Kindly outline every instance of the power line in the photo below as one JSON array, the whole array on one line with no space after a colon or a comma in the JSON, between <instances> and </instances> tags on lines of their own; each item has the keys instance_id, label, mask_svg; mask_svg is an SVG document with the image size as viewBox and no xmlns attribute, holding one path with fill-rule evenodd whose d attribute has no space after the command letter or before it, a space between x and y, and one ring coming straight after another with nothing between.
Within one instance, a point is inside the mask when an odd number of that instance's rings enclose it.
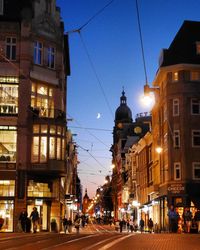
<instances>
[{"instance_id":1,"label":"power line","mask_svg":"<svg viewBox=\"0 0 200 250\"><path fill-rule=\"evenodd\" d=\"M80 126L67 126L70 128L85 129L90 130L103 131L113 132L112 131L111 129L107 129L95 128L79 127Z\"/></svg>"},{"instance_id":2,"label":"power line","mask_svg":"<svg viewBox=\"0 0 200 250\"><path fill-rule=\"evenodd\" d=\"M109 2L103 7L92 16L82 25L77 29L74 29L67 32L67 34L79 32L84 28L94 19L101 13L110 5L115 1L113 0L112 0Z\"/></svg>"},{"instance_id":3,"label":"power line","mask_svg":"<svg viewBox=\"0 0 200 250\"><path fill-rule=\"evenodd\" d=\"M108 100L104 90L101 82L96 70L93 62L89 53L86 45L83 39L81 32L79 32L79 35L84 49L87 56L87 57L92 69L98 83L103 95L109 110L111 114L113 119L114 119L114 115Z\"/></svg>"},{"instance_id":4,"label":"power line","mask_svg":"<svg viewBox=\"0 0 200 250\"><path fill-rule=\"evenodd\" d=\"M138 2L139 1L135 0L136 4L136 6L137 18L139 31L140 39L142 54L143 64L145 76L145 83L147 86L148 82L147 76L146 65L144 51L144 49L142 35L141 27L140 22L139 10L138 6Z\"/></svg>"}]
</instances>

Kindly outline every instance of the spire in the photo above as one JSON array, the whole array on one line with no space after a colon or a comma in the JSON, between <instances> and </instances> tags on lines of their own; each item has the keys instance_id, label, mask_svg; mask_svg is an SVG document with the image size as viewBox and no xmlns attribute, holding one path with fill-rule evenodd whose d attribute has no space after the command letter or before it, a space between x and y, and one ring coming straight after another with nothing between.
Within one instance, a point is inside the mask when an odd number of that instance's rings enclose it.
<instances>
[{"instance_id":1,"label":"spire","mask_svg":"<svg viewBox=\"0 0 200 250\"><path fill-rule=\"evenodd\" d=\"M120 104L126 104L126 99L127 99L125 95L124 87L123 86L122 96L120 98Z\"/></svg>"}]
</instances>

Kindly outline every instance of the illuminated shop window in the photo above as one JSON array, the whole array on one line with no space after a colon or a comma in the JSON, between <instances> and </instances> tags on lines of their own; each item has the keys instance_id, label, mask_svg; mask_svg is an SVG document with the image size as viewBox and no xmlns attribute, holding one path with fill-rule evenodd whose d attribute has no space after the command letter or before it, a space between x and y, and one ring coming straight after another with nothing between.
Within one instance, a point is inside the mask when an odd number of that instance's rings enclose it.
<instances>
[{"instance_id":1,"label":"illuminated shop window","mask_svg":"<svg viewBox=\"0 0 200 250\"><path fill-rule=\"evenodd\" d=\"M4 81L8 80L6 81L9 82L9 78L5 78L1 77L0 80L0 115L3 114L3 115L12 114L17 114L18 112L18 85L16 84L9 84ZM11 79L14 80L14 78Z\"/></svg>"},{"instance_id":2,"label":"illuminated shop window","mask_svg":"<svg viewBox=\"0 0 200 250\"><path fill-rule=\"evenodd\" d=\"M12 200L0 200L0 218L4 219L3 220L3 225L1 231L2 232L12 232L13 230L13 215L14 205L14 201Z\"/></svg>"},{"instance_id":3,"label":"illuminated shop window","mask_svg":"<svg viewBox=\"0 0 200 250\"><path fill-rule=\"evenodd\" d=\"M13 180L0 180L0 196L7 197L14 197L15 195L15 181Z\"/></svg>"},{"instance_id":4,"label":"illuminated shop window","mask_svg":"<svg viewBox=\"0 0 200 250\"><path fill-rule=\"evenodd\" d=\"M179 76L178 72L172 72L172 81L175 82L179 80Z\"/></svg>"},{"instance_id":5,"label":"illuminated shop window","mask_svg":"<svg viewBox=\"0 0 200 250\"><path fill-rule=\"evenodd\" d=\"M30 197L52 197L52 193L48 184L49 183L43 183L35 182L32 180L30 180L28 186L28 191L27 196Z\"/></svg>"},{"instance_id":6,"label":"illuminated shop window","mask_svg":"<svg viewBox=\"0 0 200 250\"><path fill-rule=\"evenodd\" d=\"M16 150L17 134L16 127L12 126L0 126L0 162L16 162Z\"/></svg>"},{"instance_id":7,"label":"illuminated shop window","mask_svg":"<svg viewBox=\"0 0 200 250\"><path fill-rule=\"evenodd\" d=\"M53 97L53 89L45 85L41 84L32 83L32 87L31 102L31 107L34 108L38 108L40 117L48 117L53 118L54 116L54 101L52 95Z\"/></svg>"},{"instance_id":8,"label":"illuminated shop window","mask_svg":"<svg viewBox=\"0 0 200 250\"><path fill-rule=\"evenodd\" d=\"M33 127L33 136L32 157L32 162L38 162L42 163L47 162L48 159L52 159L63 160L65 159L66 148L65 141L65 136L63 136L62 130L61 126L56 127L55 125L51 125L47 126L46 124L41 125L35 124ZM64 127L63 131L65 131ZM59 133L57 132L60 131Z\"/></svg>"}]
</instances>

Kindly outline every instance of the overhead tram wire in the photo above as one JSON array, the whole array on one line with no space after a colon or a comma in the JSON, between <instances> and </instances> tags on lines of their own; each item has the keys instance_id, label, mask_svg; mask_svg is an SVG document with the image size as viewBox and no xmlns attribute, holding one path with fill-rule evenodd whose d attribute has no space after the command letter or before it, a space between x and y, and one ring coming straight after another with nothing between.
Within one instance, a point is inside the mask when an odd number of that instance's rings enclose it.
<instances>
[{"instance_id":1,"label":"overhead tram wire","mask_svg":"<svg viewBox=\"0 0 200 250\"><path fill-rule=\"evenodd\" d=\"M113 119L114 119L114 115L105 92L101 82L96 70L93 62L89 53L86 45L83 39L81 32L93 19L105 10L108 6L112 4L115 0L112 0L109 2L95 14L84 23L80 28L68 31L68 32L65 33L69 34L74 33L78 33L80 37L82 44L88 59L91 67L101 90L106 103Z\"/></svg>"},{"instance_id":2,"label":"overhead tram wire","mask_svg":"<svg viewBox=\"0 0 200 250\"><path fill-rule=\"evenodd\" d=\"M99 131L112 132L112 130L110 129L108 129L94 128L83 127L77 126L67 126L70 128L84 129L91 130Z\"/></svg>"},{"instance_id":3,"label":"overhead tram wire","mask_svg":"<svg viewBox=\"0 0 200 250\"><path fill-rule=\"evenodd\" d=\"M93 137L98 141L108 148L110 147L107 145L101 140L93 134L86 128L84 128L87 132L87 133ZM78 121L73 118L78 125L82 127L81 125ZM72 118L72 116L68 114L67 115Z\"/></svg>"},{"instance_id":4,"label":"overhead tram wire","mask_svg":"<svg viewBox=\"0 0 200 250\"><path fill-rule=\"evenodd\" d=\"M101 167L107 171L106 167L105 167L101 164L102 163L98 161L89 151L89 150L84 148L78 144L77 145L77 146L89 154Z\"/></svg>"},{"instance_id":5,"label":"overhead tram wire","mask_svg":"<svg viewBox=\"0 0 200 250\"><path fill-rule=\"evenodd\" d=\"M139 32L140 40L141 47L142 57L144 70L145 78L145 85L148 85L147 73L146 66L144 51L144 49L142 35L140 20L139 10L138 6L138 2L139 1L135 0L136 6L137 19L138 23Z\"/></svg>"}]
</instances>

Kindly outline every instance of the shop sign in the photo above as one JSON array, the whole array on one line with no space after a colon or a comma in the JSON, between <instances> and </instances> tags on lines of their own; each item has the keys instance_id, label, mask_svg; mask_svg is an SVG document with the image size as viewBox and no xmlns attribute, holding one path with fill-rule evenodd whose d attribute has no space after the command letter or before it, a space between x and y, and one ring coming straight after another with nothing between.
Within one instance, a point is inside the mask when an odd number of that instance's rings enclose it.
<instances>
[{"instance_id":1,"label":"shop sign","mask_svg":"<svg viewBox=\"0 0 200 250\"><path fill-rule=\"evenodd\" d=\"M170 184L168 187L168 192L173 194L177 194L184 193L185 190L185 186L184 185L180 183L175 183L177 184Z\"/></svg>"},{"instance_id":2,"label":"shop sign","mask_svg":"<svg viewBox=\"0 0 200 250\"><path fill-rule=\"evenodd\" d=\"M35 205L38 206L44 205L43 204L43 200L41 199L36 199L35 201Z\"/></svg>"}]
</instances>

